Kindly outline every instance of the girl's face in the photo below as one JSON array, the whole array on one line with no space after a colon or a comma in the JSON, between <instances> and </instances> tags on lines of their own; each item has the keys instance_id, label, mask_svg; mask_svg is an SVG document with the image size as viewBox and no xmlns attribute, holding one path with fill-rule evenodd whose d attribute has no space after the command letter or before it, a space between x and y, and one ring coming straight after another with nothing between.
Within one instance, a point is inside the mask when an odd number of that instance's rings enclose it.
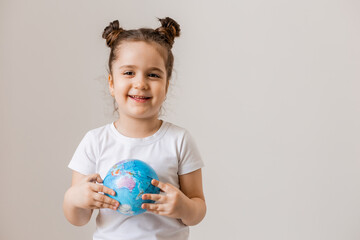
<instances>
[{"instance_id":1,"label":"girl's face","mask_svg":"<svg viewBox=\"0 0 360 240\"><path fill-rule=\"evenodd\" d=\"M132 118L157 118L162 104L165 99L168 87L164 57L161 53L161 46L155 43L148 43L141 41L131 42L127 41L122 43L117 50L118 58L113 62L112 71L113 76L109 75L109 87L111 95L114 97L119 107L119 112L120 116L125 116Z\"/></svg>"}]
</instances>

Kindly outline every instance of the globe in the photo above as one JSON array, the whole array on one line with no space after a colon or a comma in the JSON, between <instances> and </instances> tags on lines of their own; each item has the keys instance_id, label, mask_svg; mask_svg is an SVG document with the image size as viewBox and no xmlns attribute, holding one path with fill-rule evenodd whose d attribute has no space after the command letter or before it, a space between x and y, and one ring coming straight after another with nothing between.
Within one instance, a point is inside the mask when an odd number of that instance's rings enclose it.
<instances>
[{"instance_id":1,"label":"globe","mask_svg":"<svg viewBox=\"0 0 360 240\"><path fill-rule=\"evenodd\" d=\"M146 193L151 194L160 194L160 189L151 184L151 180L154 179L159 180L159 179L154 169L149 165L143 161L136 159L126 159L115 164L108 172L103 182L103 185L115 191L115 195L104 194L116 200L120 203L119 209L115 210L122 214L130 216L141 214L147 210L141 208L142 203L155 203L151 200L142 200L142 195Z\"/></svg>"}]
</instances>

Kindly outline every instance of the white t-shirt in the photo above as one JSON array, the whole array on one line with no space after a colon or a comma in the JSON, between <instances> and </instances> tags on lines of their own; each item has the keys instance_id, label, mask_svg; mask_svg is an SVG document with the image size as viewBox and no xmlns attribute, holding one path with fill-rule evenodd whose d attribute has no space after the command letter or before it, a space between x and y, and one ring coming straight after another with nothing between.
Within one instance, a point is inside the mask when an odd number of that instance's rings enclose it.
<instances>
[{"instance_id":1,"label":"white t-shirt","mask_svg":"<svg viewBox=\"0 0 360 240\"><path fill-rule=\"evenodd\" d=\"M99 173L102 179L104 179L108 171L113 165L122 160L129 159L139 159L149 164L156 172L160 181L172 184L179 189L179 180L178 175L189 173L203 167L204 165L197 147L190 133L185 129L169 122L163 121L162 125L156 133L151 136L143 138L131 138L123 135L117 131L113 122L87 132L77 148L68 166L71 169L85 175ZM93 240L111 240L154 239L158 240L162 239L181 240L188 239L189 233L189 227L183 224L180 220L168 217L158 215L148 212L139 215L131 216L126 216L114 210L106 208L100 209L96 219L96 230L93 236Z\"/></svg>"}]
</instances>

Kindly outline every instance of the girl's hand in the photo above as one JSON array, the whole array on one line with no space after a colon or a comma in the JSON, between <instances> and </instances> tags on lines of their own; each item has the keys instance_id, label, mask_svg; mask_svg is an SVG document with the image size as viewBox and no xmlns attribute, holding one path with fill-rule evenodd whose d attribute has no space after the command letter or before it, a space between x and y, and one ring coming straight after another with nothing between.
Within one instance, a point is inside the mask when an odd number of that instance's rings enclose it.
<instances>
[{"instance_id":1,"label":"girl's hand","mask_svg":"<svg viewBox=\"0 0 360 240\"><path fill-rule=\"evenodd\" d=\"M168 217L181 219L186 212L186 206L189 200L189 198L180 190L174 186L168 183L163 183L155 179L153 179L151 183L162 191L166 193L166 195L154 194L143 194L142 199L145 200L152 200L158 202L153 204L147 203L142 204L142 208L150 212Z\"/></svg>"},{"instance_id":2,"label":"girl's hand","mask_svg":"<svg viewBox=\"0 0 360 240\"><path fill-rule=\"evenodd\" d=\"M77 184L73 186L69 189L71 192L71 198L73 202L74 206L81 208L88 209L92 209L109 208L115 210L119 207L119 202L103 194L99 193L100 192L106 193L110 195L115 195L115 192L111 189L99 184L96 184L96 182L101 183L103 182L99 174L93 174L87 176L83 179Z\"/></svg>"}]
</instances>

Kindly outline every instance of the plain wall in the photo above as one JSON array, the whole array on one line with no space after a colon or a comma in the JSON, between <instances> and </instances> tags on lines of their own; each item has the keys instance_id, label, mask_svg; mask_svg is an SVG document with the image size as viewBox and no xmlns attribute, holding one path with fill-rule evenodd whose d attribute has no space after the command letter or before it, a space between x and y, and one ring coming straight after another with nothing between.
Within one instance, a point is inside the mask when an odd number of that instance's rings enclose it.
<instances>
[{"instance_id":1,"label":"plain wall","mask_svg":"<svg viewBox=\"0 0 360 240\"><path fill-rule=\"evenodd\" d=\"M175 61L173 76L163 118L189 130L195 138L206 165L203 170L204 188L208 210L205 219L198 225L191 228L191 239L302 240L356 240L360 239L360 93L360 2L347 0L306 0L302 1L260 0L232 1L106 1L0 0L0 136L1 156L0 239L91 239L95 226L96 211L90 223L83 227L72 226L64 217L62 207L63 197L71 181L71 170L66 167L86 131L105 125L114 120L112 101L106 83L109 50L101 36L103 29L116 18L125 29L145 27L157 28L161 25L156 18L170 16L181 25L181 37L176 39L173 50Z\"/></svg>"}]
</instances>

